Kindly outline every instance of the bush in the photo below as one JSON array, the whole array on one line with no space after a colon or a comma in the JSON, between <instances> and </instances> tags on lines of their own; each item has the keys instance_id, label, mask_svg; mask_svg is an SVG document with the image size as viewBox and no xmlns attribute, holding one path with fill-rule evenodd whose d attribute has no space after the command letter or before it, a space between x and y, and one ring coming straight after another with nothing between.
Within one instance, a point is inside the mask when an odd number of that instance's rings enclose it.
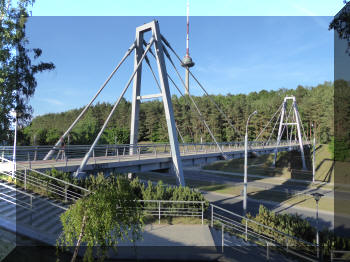
<instances>
[{"instance_id":1,"label":"bush","mask_svg":"<svg viewBox=\"0 0 350 262\"><path fill-rule=\"evenodd\" d=\"M269 210L262 205L260 205L259 212L255 217L247 213L248 218L287 234L311 243L316 244L316 228L310 225L310 223L299 215L295 214L277 214ZM319 233L320 239L320 246L325 256L330 256L330 250L349 250L350 246L350 239L337 236L331 231L325 229ZM251 222L247 224L256 231L274 238L278 242L283 245L285 244L285 238L282 238L280 234ZM307 246L295 240L289 242L290 246L307 248ZM241 223L245 224L244 219Z\"/></svg>"}]
</instances>

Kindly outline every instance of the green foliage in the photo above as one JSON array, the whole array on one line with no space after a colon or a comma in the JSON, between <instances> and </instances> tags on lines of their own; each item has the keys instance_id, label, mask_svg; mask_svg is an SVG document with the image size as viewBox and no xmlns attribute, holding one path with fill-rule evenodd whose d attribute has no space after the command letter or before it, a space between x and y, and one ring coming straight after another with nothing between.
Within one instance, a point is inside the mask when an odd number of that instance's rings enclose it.
<instances>
[{"instance_id":1,"label":"green foliage","mask_svg":"<svg viewBox=\"0 0 350 262\"><path fill-rule=\"evenodd\" d=\"M223 118L207 96L193 97L218 141L228 141L241 140L245 129L245 123L249 114L256 109L259 113L256 117L252 118L249 127L249 139L254 139L270 119L281 104L285 95L293 95L297 97L298 106L306 135L310 136L311 124L314 123L318 142L323 143L328 143L334 134L333 93L333 83L326 82L315 87L306 87L300 86L295 90L281 89L277 91L267 91L253 92L247 95L243 94L231 95L232 94L210 96L228 116L239 132L234 131L227 121ZM187 98L174 96L172 98L174 113L178 129L186 142L200 142L202 136L203 142L212 142L210 135L189 102ZM158 142L168 142L168 134L162 101L156 101L142 103L140 108L139 141ZM58 114L48 114L34 118L30 126L26 127L26 133L29 137L24 141L33 141L33 137L36 133L38 143L48 144L46 137L50 135L49 130L57 130L61 135L81 112L82 108ZM73 129L70 139L70 144L85 144L94 139L111 109L112 105L105 103L101 103L90 108L80 124ZM118 144L129 143L129 134L131 103L126 100L122 100L101 138L100 143L105 144L115 144L115 137ZM267 139L270 134L272 127L261 134L261 139ZM45 135L42 130L47 130Z\"/></svg>"},{"instance_id":2,"label":"green foliage","mask_svg":"<svg viewBox=\"0 0 350 262\"><path fill-rule=\"evenodd\" d=\"M91 177L91 188L95 192L84 198L80 199L65 212L60 216L63 227L63 231L57 242L57 246L62 248L75 245L81 235L81 243L87 246L84 256L84 260L93 261L93 250L97 250L97 256L101 262L104 260L110 247L117 251L117 245L122 241L129 241L133 242L141 237L143 218L142 212L136 195L134 194L129 182L124 178L115 178L113 177L106 179L102 175L95 177Z\"/></svg>"},{"instance_id":3,"label":"green foliage","mask_svg":"<svg viewBox=\"0 0 350 262\"><path fill-rule=\"evenodd\" d=\"M339 15L336 15L332 21L329 26L329 30L333 29L338 33L338 37L347 41L347 45L346 54L347 52L350 56L350 8L349 4L345 4L347 5L339 12Z\"/></svg>"},{"instance_id":4,"label":"green foliage","mask_svg":"<svg viewBox=\"0 0 350 262\"><path fill-rule=\"evenodd\" d=\"M72 144L76 144L79 140L79 144L92 144L99 131L99 128L98 121L93 115L91 112L88 112L82 121L79 122L76 126L72 132Z\"/></svg>"},{"instance_id":5,"label":"green foliage","mask_svg":"<svg viewBox=\"0 0 350 262\"><path fill-rule=\"evenodd\" d=\"M345 138L336 138L332 137L331 141L328 146L330 151L332 155L332 159L333 159L337 161L344 161L349 159L350 155L350 146L349 141L344 139Z\"/></svg>"},{"instance_id":6,"label":"green foliage","mask_svg":"<svg viewBox=\"0 0 350 262\"><path fill-rule=\"evenodd\" d=\"M36 64L31 63L38 59L42 53L41 49L35 48L27 48L29 42L25 34L25 28L28 16L28 7L34 3L34 0L26 0L12 1L0 0L0 44L1 48L0 53L0 144L8 143L11 139L9 129L11 123L10 110L14 107L19 114L19 124L22 125L27 123L31 117L32 109L29 103L29 98L33 96L37 85L35 75L43 71L55 69L53 63L40 62Z\"/></svg>"},{"instance_id":7,"label":"green foliage","mask_svg":"<svg viewBox=\"0 0 350 262\"><path fill-rule=\"evenodd\" d=\"M129 129L123 128L113 127L115 128L109 128L105 129L101 137L100 143L103 144L128 144L130 140L130 133Z\"/></svg>"},{"instance_id":8,"label":"green foliage","mask_svg":"<svg viewBox=\"0 0 350 262\"><path fill-rule=\"evenodd\" d=\"M299 215L295 214L277 214L269 210L262 205L260 205L259 212L255 217L247 213L248 218L275 229L284 233L314 244L316 243L316 229L310 225L310 223ZM350 247L350 239L337 236L331 231L325 229L320 232L320 247L322 248L324 256L329 256L331 250L348 250ZM286 245L286 238L282 236L282 235L262 226L256 224L252 222L248 222L249 227L262 234L264 234L273 238L282 245ZM295 240L288 238L289 245L297 248L301 247L305 249L312 248L307 245ZM245 224L245 220L243 219L241 224Z\"/></svg>"},{"instance_id":9,"label":"green foliage","mask_svg":"<svg viewBox=\"0 0 350 262\"><path fill-rule=\"evenodd\" d=\"M55 144L58 140L62 134L56 129L51 129L47 132L45 142L50 145Z\"/></svg>"},{"instance_id":10,"label":"green foliage","mask_svg":"<svg viewBox=\"0 0 350 262\"><path fill-rule=\"evenodd\" d=\"M168 186L164 185L162 181L160 181L155 185L149 180L147 186L140 182L138 177L131 182L131 186L135 194L139 196L140 199L147 200L160 200L183 201L204 201L204 207L205 211L209 206L209 203L200 192L194 190L188 187L176 186ZM185 203L174 203L168 205L169 208L174 207L178 208L185 207ZM154 207L157 205L154 203L146 203L143 205L150 207ZM200 204L192 206L196 208L201 208Z\"/></svg>"}]
</instances>

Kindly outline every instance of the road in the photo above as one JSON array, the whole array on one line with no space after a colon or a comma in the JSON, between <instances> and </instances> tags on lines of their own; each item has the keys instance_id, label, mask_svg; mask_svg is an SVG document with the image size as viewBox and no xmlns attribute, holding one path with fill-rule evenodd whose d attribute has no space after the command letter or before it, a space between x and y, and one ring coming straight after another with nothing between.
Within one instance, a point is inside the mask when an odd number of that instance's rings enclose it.
<instances>
[{"instance_id":1,"label":"road","mask_svg":"<svg viewBox=\"0 0 350 262\"><path fill-rule=\"evenodd\" d=\"M234 173L233 172L231 176L228 172L224 172L226 175L221 175L217 174L218 171L205 170L198 168L184 168L184 175L186 179L205 181L215 184L220 184L231 185L235 186L243 184L243 174L238 174ZM258 181L260 180L252 180L254 181L249 181L249 185L253 187L282 192L296 193L301 193L310 194L316 192L316 191L325 195L328 197L334 197L333 191L325 189L318 188L318 189L308 187L312 183L300 183L291 185L290 183L285 183L289 180L279 180L280 184L274 184ZM346 199L350 199L348 195ZM251 176L248 174L248 178Z\"/></svg>"},{"instance_id":2,"label":"road","mask_svg":"<svg viewBox=\"0 0 350 262\"><path fill-rule=\"evenodd\" d=\"M304 218L308 220L312 225L316 226L316 214L315 210L311 209L280 205L279 203L275 202L267 201L263 201L248 199L248 204L247 206L248 212L254 215L258 212L260 204L262 204L269 209L277 213L299 214ZM214 204L236 213L241 214L243 210L242 208L243 202L243 198L240 196L232 196L214 193L212 192L202 192L206 199ZM319 216L320 228L327 228L332 229L334 226L334 215L332 212L328 212L320 211Z\"/></svg>"},{"instance_id":3,"label":"road","mask_svg":"<svg viewBox=\"0 0 350 262\"><path fill-rule=\"evenodd\" d=\"M258 212L260 204L262 204L271 210L277 213L281 213L298 214L309 221L312 225L316 226L316 209L299 207L291 205L287 205L276 202L252 199L248 199L248 212L255 214ZM208 172L198 168L185 168L184 173L185 179L209 182L215 184L233 185L233 186L242 184L243 177L237 176L224 176ZM283 192L287 189L296 192L303 192L309 194L317 191L324 194L328 197L333 198L334 196L334 192L330 190L308 188L308 183L297 185L283 184L272 184L256 181L249 181L249 185L251 186L263 188L267 190L274 190ZM208 200L219 206L239 214L242 214L242 205L243 198L240 196L234 196L221 194L210 192L202 192ZM334 212L319 211L319 220L320 228L325 228L334 229ZM156 173L161 176L168 176L170 174ZM346 221L348 217L340 218Z\"/></svg>"}]
</instances>

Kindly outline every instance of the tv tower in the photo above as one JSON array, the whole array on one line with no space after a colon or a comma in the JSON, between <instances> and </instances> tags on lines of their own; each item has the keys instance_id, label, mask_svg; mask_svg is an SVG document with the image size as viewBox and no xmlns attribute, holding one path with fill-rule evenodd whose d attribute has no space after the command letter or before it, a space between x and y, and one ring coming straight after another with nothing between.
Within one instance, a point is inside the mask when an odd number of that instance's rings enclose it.
<instances>
[{"instance_id":1,"label":"tv tower","mask_svg":"<svg viewBox=\"0 0 350 262\"><path fill-rule=\"evenodd\" d=\"M186 48L186 54L182 61L182 66L185 67L186 71L185 83L186 85L185 89L185 94L189 95L189 68L194 66L195 64L189 54L189 0L187 2L187 29Z\"/></svg>"}]
</instances>

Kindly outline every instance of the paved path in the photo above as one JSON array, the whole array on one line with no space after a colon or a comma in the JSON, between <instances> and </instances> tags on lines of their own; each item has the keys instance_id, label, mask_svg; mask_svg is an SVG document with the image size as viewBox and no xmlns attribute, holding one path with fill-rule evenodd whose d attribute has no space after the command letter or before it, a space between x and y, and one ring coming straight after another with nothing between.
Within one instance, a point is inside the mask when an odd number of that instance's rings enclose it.
<instances>
[{"instance_id":1,"label":"paved path","mask_svg":"<svg viewBox=\"0 0 350 262\"><path fill-rule=\"evenodd\" d=\"M185 261L189 260L240 261L243 255L245 256L244 261L265 261L265 249L254 245L241 239L225 234L225 244L232 247L225 247L225 253L221 254L221 244L222 236L221 231L210 228L206 225L179 225L154 224L144 226L143 239L135 242L136 250L133 243L128 242L119 244L117 257L127 259L179 259ZM33 247L40 246L44 243L54 247L56 240L63 230L58 216L64 211L54 201L37 195L33 202L33 214L28 210L14 205L0 199L0 229L16 233L21 236L11 240L17 245L19 244ZM13 196L17 201L27 201L26 196L10 189L11 185L0 186L0 192L4 195ZM280 254L271 252L271 257L272 261L289 261ZM21 253L15 251L11 252L12 261L17 261L18 257ZM1 237L9 234L0 234ZM50 253L49 256L54 256L54 253Z\"/></svg>"},{"instance_id":2,"label":"paved path","mask_svg":"<svg viewBox=\"0 0 350 262\"><path fill-rule=\"evenodd\" d=\"M311 183L304 181L304 183L291 184L288 182L295 182L297 181L282 179L276 179L275 183L271 183L255 180L249 181L249 185L254 187L261 188L267 190L279 191L284 193L288 191L290 193L296 193L296 191L299 193L310 194L316 192L316 191L323 194L328 197L334 198L334 191L317 188L310 188ZM218 184L233 185L243 185L243 174L219 171L205 170L198 168L187 167L184 169L185 173L185 178L189 179L205 181ZM259 176L248 174L248 178L253 177L265 179L270 177Z\"/></svg>"}]
</instances>

